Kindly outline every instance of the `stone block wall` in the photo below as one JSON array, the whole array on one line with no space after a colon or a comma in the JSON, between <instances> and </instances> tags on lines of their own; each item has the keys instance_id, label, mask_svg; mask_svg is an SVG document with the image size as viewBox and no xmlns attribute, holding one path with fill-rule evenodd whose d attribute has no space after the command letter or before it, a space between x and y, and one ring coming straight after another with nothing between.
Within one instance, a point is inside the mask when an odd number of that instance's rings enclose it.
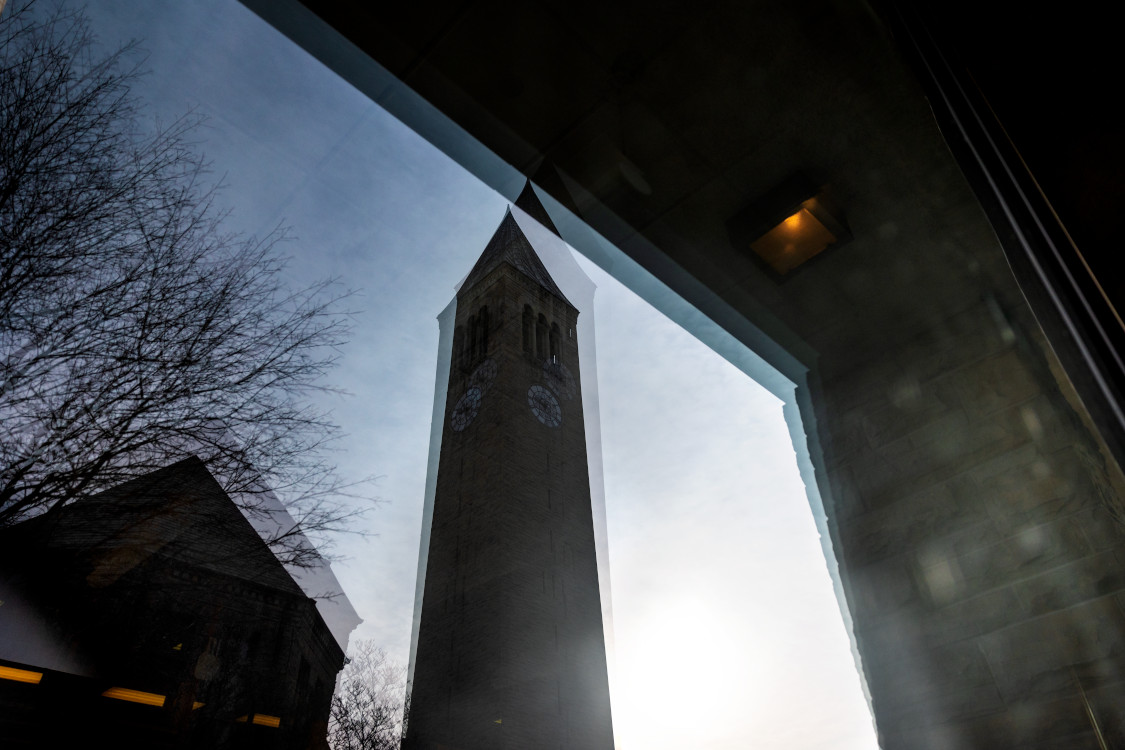
<instances>
[{"instance_id":1,"label":"stone block wall","mask_svg":"<svg viewBox=\"0 0 1125 750\"><path fill-rule=\"evenodd\" d=\"M994 298L987 297L887 352L885 360L845 363L846 374L834 378L829 361L819 371L820 422L831 500L826 509L837 534L834 541L884 748L1100 747L1098 733L1109 748L1125 740L1125 609L1125 530L1120 521L1119 472L1085 422L1026 305L999 310Z\"/></svg>"}]
</instances>

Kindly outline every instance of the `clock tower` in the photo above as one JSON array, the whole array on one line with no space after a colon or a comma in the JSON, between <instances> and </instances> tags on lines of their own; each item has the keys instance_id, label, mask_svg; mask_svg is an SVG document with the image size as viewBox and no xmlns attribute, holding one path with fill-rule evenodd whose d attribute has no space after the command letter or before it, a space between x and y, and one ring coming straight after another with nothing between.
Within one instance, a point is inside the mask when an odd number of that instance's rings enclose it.
<instances>
[{"instance_id":1,"label":"clock tower","mask_svg":"<svg viewBox=\"0 0 1125 750\"><path fill-rule=\"evenodd\" d=\"M449 374L416 645L404 749L417 750L613 749L613 737L578 358L577 311L557 286L509 210L456 295ZM550 220L528 184L515 204L555 232Z\"/></svg>"}]
</instances>

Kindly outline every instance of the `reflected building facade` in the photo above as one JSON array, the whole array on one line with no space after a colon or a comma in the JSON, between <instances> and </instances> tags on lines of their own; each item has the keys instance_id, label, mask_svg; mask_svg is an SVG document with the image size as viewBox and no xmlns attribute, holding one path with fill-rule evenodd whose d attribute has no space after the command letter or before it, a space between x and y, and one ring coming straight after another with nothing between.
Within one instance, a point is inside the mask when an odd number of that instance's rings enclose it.
<instances>
[{"instance_id":1,"label":"reflected building facade","mask_svg":"<svg viewBox=\"0 0 1125 750\"><path fill-rule=\"evenodd\" d=\"M330 699L345 655L336 633L199 459L191 458L4 530L0 534L0 745L7 747L62 747L87 745L91 738L111 739L115 746L155 748L199 747L325 748ZM352 615L343 636L359 622L345 597L334 604Z\"/></svg>"},{"instance_id":2,"label":"reflected building facade","mask_svg":"<svg viewBox=\"0 0 1125 750\"><path fill-rule=\"evenodd\" d=\"M451 362L404 749L414 750L520 748L613 748L613 738L578 357L577 310L564 296L509 211L457 293ZM555 230L528 186L515 204Z\"/></svg>"}]
</instances>

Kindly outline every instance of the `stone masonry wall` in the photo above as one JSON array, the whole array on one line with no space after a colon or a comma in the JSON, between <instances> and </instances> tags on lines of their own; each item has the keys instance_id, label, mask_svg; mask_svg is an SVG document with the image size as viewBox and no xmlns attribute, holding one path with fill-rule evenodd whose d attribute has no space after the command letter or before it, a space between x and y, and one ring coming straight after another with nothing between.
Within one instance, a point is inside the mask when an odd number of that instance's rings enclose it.
<instances>
[{"instance_id":1,"label":"stone masonry wall","mask_svg":"<svg viewBox=\"0 0 1125 750\"><path fill-rule=\"evenodd\" d=\"M1125 739L1125 613L1125 532L1120 521L1117 473L1066 397L1067 387L1027 309L1006 309L987 298L890 351L882 360L865 362L839 378L822 368L820 390L824 446L833 501L828 509L883 746L888 748L1039 747L1096 747L1099 729L1111 747Z\"/></svg>"}]
</instances>

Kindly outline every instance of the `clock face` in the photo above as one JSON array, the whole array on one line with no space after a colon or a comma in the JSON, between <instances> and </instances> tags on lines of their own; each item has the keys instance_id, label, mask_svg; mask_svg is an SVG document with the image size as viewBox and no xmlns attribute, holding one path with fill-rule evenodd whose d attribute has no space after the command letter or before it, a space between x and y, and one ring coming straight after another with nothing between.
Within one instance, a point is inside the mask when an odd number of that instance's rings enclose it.
<instances>
[{"instance_id":1,"label":"clock face","mask_svg":"<svg viewBox=\"0 0 1125 750\"><path fill-rule=\"evenodd\" d=\"M482 393L480 387L469 387L454 407L451 414L451 425L455 431L459 432L465 429L472 421L479 410Z\"/></svg>"},{"instance_id":2,"label":"clock face","mask_svg":"<svg viewBox=\"0 0 1125 750\"><path fill-rule=\"evenodd\" d=\"M562 418L560 405L554 395L543 386L533 385L529 388L527 397L529 406L532 412L541 423L551 427L555 427L561 424Z\"/></svg>"},{"instance_id":3,"label":"clock face","mask_svg":"<svg viewBox=\"0 0 1125 750\"><path fill-rule=\"evenodd\" d=\"M564 364L548 361L543 364L543 376L547 386L558 395L570 400L576 395L576 386L575 381L569 369Z\"/></svg>"}]
</instances>

